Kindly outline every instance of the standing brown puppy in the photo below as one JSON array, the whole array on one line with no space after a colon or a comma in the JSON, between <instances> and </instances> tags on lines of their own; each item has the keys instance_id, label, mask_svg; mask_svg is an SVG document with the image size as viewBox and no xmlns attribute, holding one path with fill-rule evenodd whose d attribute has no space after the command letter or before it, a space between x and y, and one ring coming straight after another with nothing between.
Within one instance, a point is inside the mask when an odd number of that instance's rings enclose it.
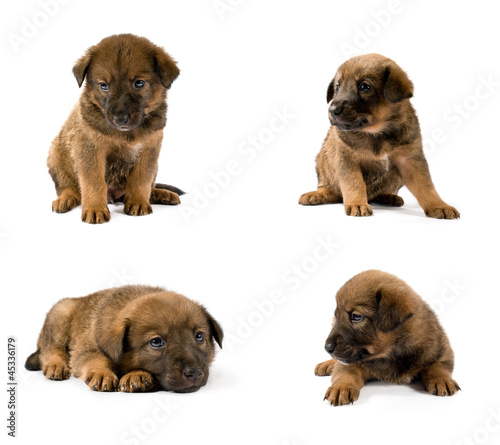
<instances>
[{"instance_id":1,"label":"standing brown puppy","mask_svg":"<svg viewBox=\"0 0 500 445\"><path fill-rule=\"evenodd\" d=\"M110 221L108 202L123 200L125 214L138 216L152 213L151 204L179 204L181 191L177 188L155 183L164 128L166 123L166 101L167 91L180 72L174 60L162 49L145 38L127 34L109 36L90 49L76 62L73 71L80 87L86 79L82 95L50 148L47 164L56 188L58 198L52 203L52 210L63 214L82 203L82 221L95 224Z\"/></svg>"},{"instance_id":2,"label":"standing brown puppy","mask_svg":"<svg viewBox=\"0 0 500 445\"><path fill-rule=\"evenodd\" d=\"M451 376L454 365L454 355L445 332L430 307L402 280L390 274L375 270L369 270L356 275L341 287L336 296L337 305L332 329L325 343L325 349L334 359L316 365L315 375L332 375L331 385L326 393L325 398L332 406L350 404L358 399L360 390L368 380L377 380L399 384L410 383L413 379L420 377L427 391L432 394L441 396L452 395L460 389Z\"/></svg>"},{"instance_id":3,"label":"standing brown puppy","mask_svg":"<svg viewBox=\"0 0 500 445\"><path fill-rule=\"evenodd\" d=\"M301 195L299 202L302 206L344 202L345 214L353 216L372 216L370 201L399 207L404 204L403 199L397 195L398 190L405 184L417 199L427 216L436 218L455 219L460 216L458 211L444 202L435 190L423 152L421 134L417 116L409 100L413 95L413 85L404 71L392 60L377 54L371 54L351 58L340 66L327 91L328 112L331 125L321 150L316 159L318 190Z\"/></svg>"}]
</instances>

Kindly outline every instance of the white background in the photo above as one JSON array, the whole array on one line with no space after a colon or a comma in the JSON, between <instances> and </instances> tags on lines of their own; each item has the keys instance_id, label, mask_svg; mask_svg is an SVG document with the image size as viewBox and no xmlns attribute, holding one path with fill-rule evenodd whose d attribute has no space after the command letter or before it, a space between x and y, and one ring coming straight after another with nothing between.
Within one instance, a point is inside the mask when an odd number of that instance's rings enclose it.
<instances>
[{"instance_id":1,"label":"white background","mask_svg":"<svg viewBox=\"0 0 500 445\"><path fill-rule=\"evenodd\" d=\"M495 2L401 1L395 9L389 1L362 2L266 0L218 2L233 6L219 14L211 1L68 1L44 20L41 2L28 0L4 5L1 17L1 94L2 155L0 163L0 265L2 289L2 381L6 381L7 336L18 337L18 443L89 444L185 443L302 445L320 443L439 444L498 443L499 430L498 349L498 119L500 79L498 18L494 12ZM144 36L165 48L178 62L182 73L169 92L169 110L158 179L189 191L178 207L155 206L153 215L133 218L123 214L123 206L111 206L111 222L97 227L80 222L81 207L63 215L50 213L55 191L45 165L48 149L80 93L70 69L87 48L109 35L125 31ZM25 359L33 350L46 313L59 298L81 295L127 282L161 285L204 303L225 328L226 342L213 365L208 385L195 394L132 394L91 392L80 379L56 383L22 369ZM299 195L316 187L314 160L328 128L325 95L336 68L353 53L379 52L397 61L415 83L414 104L420 118L430 169L439 194L462 213L459 222L426 219L413 196L404 188L405 207L395 209L374 206L374 216L367 218L344 217L342 205L304 207L297 205ZM370 268L382 269L402 277L437 310L456 354L455 377L463 390L452 398L434 398L419 387L369 383L354 406L333 408L322 400L330 379L313 376L314 365L329 358L322 348L330 327L337 289L354 274ZM291 115L280 131L266 131L277 111ZM217 186L212 178L230 163L238 171ZM268 142L250 159L248 139L262 137ZM13 33L21 37L35 19L39 24L21 45L12 45ZM7 394L2 390L2 420L7 418ZM282 293L278 305L269 307L270 296ZM329 251L318 251L319 242L335 244ZM480 79L493 81L488 92ZM199 196L205 189L211 197L205 201ZM309 270L292 277L298 267ZM458 117L460 106L468 117Z\"/></svg>"}]
</instances>

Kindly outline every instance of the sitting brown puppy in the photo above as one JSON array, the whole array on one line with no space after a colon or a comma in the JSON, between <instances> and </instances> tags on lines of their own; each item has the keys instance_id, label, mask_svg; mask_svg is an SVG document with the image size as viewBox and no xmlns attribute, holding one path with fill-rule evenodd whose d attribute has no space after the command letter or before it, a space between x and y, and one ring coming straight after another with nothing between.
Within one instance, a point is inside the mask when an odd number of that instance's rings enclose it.
<instances>
[{"instance_id":1,"label":"sitting brown puppy","mask_svg":"<svg viewBox=\"0 0 500 445\"><path fill-rule=\"evenodd\" d=\"M25 366L28 370L42 370L47 379L58 380L68 379L71 374L85 381L92 390L135 392L162 390L181 392L194 392L207 383L209 367L214 357L214 341L222 346L223 330L204 307L179 294L156 287L134 285L100 291L81 298L66 298L55 304L47 316L38 341L37 350L27 360Z\"/></svg>"},{"instance_id":2,"label":"sitting brown puppy","mask_svg":"<svg viewBox=\"0 0 500 445\"><path fill-rule=\"evenodd\" d=\"M459 218L458 211L444 202L434 188L423 151L419 122L409 99L413 96L413 85L403 70L392 60L377 54L353 57L341 65L327 90L328 111L331 125L321 150L316 159L316 170L318 178L318 190L301 195L299 202L302 206L344 202L345 214L353 216L372 216L372 210L369 201L394 206L401 206L405 203L396 193L405 184L417 199L428 217L452 219Z\"/></svg>"},{"instance_id":3,"label":"sitting brown puppy","mask_svg":"<svg viewBox=\"0 0 500 445\"><path fill-rule=\"evenodd\" d=\"M349 404L358 399L360 390L368 380L378 380L396 384L409 383L415 378L420 377L427 391L435 395L452 395L460 389L458 385L451 377L454 365L454 355L444 331L431 308L403 281L393 275L375 270L369 270L354 276L339 290L336 296L337 305L332 329L326 341L325 349L334 359L316 365L315 375L332 375L332 382L324 398L334 406Z\"/></svg>"},{"instance_id":4,"label":"sitting brown puppy","mask_svg":"<svg viewBox=\"0 0 500 445\"><path fill-rule=\"evenodd\" d=\"M76 62L73 71L80 87L86 78L82 96L50 148L47 164L56 188L58 198L52 203L52 211L60 213L67 212L82 203L82 221L94 224L108 222L110 215L107 203L123 200L125 213L131 215L144 215L152 213L151 204L179 204L182 191L174 187L155 183L164 128L166 123L166 99L167 91L180 72L174 60L162 49L145 38L127 34L110 36L88 49L85 55Z\"/></svg>"}]
</instances>

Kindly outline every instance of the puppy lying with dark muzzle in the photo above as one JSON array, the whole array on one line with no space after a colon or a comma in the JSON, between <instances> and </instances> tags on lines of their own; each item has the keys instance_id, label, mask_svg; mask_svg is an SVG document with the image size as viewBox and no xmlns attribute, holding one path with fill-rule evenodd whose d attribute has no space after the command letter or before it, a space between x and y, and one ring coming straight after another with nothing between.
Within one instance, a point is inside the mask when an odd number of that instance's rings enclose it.
<instances>
[{"instance_id":1,"label":"puppy lying with dark muzzle","mask_svg":"<svg viewBox=\"0 0 500 445\"><path fill-rule=\"evenodd\" d=\"M152 213L151 204L177 205L183 192L176 187L155 183L159 157L166 120L166 103L167 91L180 73L175 61L162 49L145 38L127 34L109 36L90 49L76 62L73 71L80 87L85 82L82 95L50 148L47 164L56 188L57 198L52 204L52 211L63 214L82 203L82 221L93 224L107 222L110 218L108 202L124 202L124 212L129 215L140 216Z\"/></svg>"},{"instance_id":2,"label":"puppy lying with dark muzzle","mask_svg":"<svg viewBox=\"0 0 500 445\"><path fill-rule=\"evenodd\" d=\"M66 380L71 374L87 383L92 390L134 392L165 390L179 392L194 392L207 383L210 365L214 358L216 342L221 348L223 337L222 328L203 306L179 294L155 287L133 285L105 290L80 298L66 298L55 304L48 314L38 340L37 349L27 360L25 366L30 371L42 370L44 375L50 380Z\"/></svg>"},{"instance_id":3,"label":"puppy lying with dark muzzle","mask_svg":"<svg viewBox=\"0 0 500 445\"><path fill-rule=\"evenodd\" d=\"M358 399L360 390L368 380L377 380L398 384L408 383L419 377L429 393L441 396L450 396L456 393L460 388L452 376L454 365L454 355L447 337L434 312L405 282L390 274L375 270L370 270L361 273L346 282L336 295L337 305L332 329L326 341L325 349L333 358L317 365L315 371L316 376L332 375L331 385L325 394L325 399L334 406L352 403Z\"/></svg>"},{"instance_id":4,"label":"puppy lying with dark muzzle","mask_svg":"<svg viewBox=\"0 0 500 445\"><path fill-rule=\"evenodd\" d=\"M298 201L303 205L314 205L334 203L343 203L346 214L352 216L372 216L371 202L394 206L403 206L404 200L396 194L404 184L416 198L428 217L454 219L459 218L459 212L440 198L433 184L423 150L419 122L410 100L413 95L413 85L405 72L392 60L377 54L370 54L352 58L340 66L327 91L328 114L331 125L321 150L316 159L316 169L318 180L317 190L303 194Z\"/></svg>"}]
</instances>

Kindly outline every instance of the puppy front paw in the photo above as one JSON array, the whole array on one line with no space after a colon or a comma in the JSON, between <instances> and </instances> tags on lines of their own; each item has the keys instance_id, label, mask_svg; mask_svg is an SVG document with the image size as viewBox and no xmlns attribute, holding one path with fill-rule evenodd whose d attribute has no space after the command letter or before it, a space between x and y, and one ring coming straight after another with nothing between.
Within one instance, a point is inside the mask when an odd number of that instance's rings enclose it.
<instances>
[{"instance_id":1,"label":"puppy front paw","mask_svg":"<svg viewBox=\"0 0 500 445\"><path fill-rule=\"evenodd\" d=\"M332 406L340 406L347 405L354 402L354 401L358 400L360 390L353 385L345 384L332 384L328 389L323 400L327 400Z\"/></svg>"},{"instance_id":2,"label":"puppy front paw","mask_svg":"<svg viewBox=\"0 0 500 445\"><path fill-rule=\"evenodd\" d=\"M331 359L324 362L320 363L315 367L315 371L314 371L316 376L324 376L331 375L332 372L334 367L337 362L337 360L333 359Z\"/></svg>"},{"instance_id":3,"label":"puppy front paw","mask_svg":"<svg viewBox=\"0 0 500 445\"><path fill-rule=\"evenodd\" d=\"M65 363L59 362L52 362L44 365L42 371L45 377L51 380L65 380L70 378L71 372L69 367Z\"/></svg>"},{"instance_id":4,"label":"puppy front paw","mask_svg":"<svg viewBox=\"0 0 500 445\"><path fill-rule=\"evenodd\" d=\"M460 219L460 213L453 207L443 203L443 205L441 205L424 209L426 216L439 219Z\"/></svg>"},{"instance_id":5,"label":"puppy front paw","mask_svg":"<svg viewBox=\"0 0 500 445\"><path fill-rule=\"evenodd\" d=\"M302 205L318 205L328 203L327 197L323 193L316 191L312 191L314 192L309 192L304 194L300 196L299 200L299 204Z\"/></svg>"},{"instance_id":6,"label":"puppy front paw","mask_svg":"<svg viewBox=\"0 0 500 445\"><path fill-rule=\"evenodd\" d=\"M59 197L52 202L52 211L56 213L65 213L71 210L75 207L79 205L79 200L76 196L67 194Z\"/></svg>"},{"instance_id":7,"label":"puppy front paw","mask_svg":"<svg viewBox=\"0 0 500 445\"><path fill-rule=\"evenodd\" d=\"M442 376L440 377L432 378L425 382L426 390L430 393L437 396L452 396L461 389L456 381L450 377L446 376Z\"/></svg>"},{"instance_id":8,"label":"puppy front paw","mask_svg":"<svg viewBox=\"0 0 500 445\"><path fill-rule=\"evenodd\" d=\"M107 222L110 220L110 213L108 207L104 206L99 208L85 208L82 210L82 214L81 218L83 222L91 224L99 224Z\"/></svg>"},{"instance_id":9,"label":"puppy front paw","mask_svg":"<svg viewBox=\"0 0 500 445\"><path fill-rule=\"evenodd\" d=\"M142 216L150 214L153 212L151 205L148 201L143 201L125 198L124 205L124 212L129 215L134 216Z\"/></svg>"},{"instance_id":10,"label":"puppy front paw","mask_svg":"<svg viewBox=\"0 0 500 445\"><path fill-rule=\"evenodd\" d=\"M123 376L120 380L119 385L119 390L123 392L144 392L149 390L153 385L153 377L148 372L142 371L132 371Z\"/></svg>"},{"instance_id":11,"label":"puppy front paw","mask_svg":"<svg viewBox=\"0 0 500 445\"><path fill-rule=\"evenodd\" d=\"M345 207L344 205L346 215L351 216L371 216L373 213L371 206L368 204L345 204Z\"/></svg>"},{"instance_id":12,"label":"puppy front paw","mask_svg":"<svg viewBox=\"0 0 500 445\"><path fill-rule=\"evenodd\" d=\"M317 190L310 192L304 194L300 196L299 200L299 204L304 205L316 205L336 203L341 202L341 196L333 191L327 187L319 187Z\"/></svg>"},{"instance_id":13,"label":"puppy front paw","mask_svg":"<svg viewBox=\"0 0 500 445\"><path fill-rule=\"evenodd\" d=\"M117 390L119 381L116 375L112 371L105 369L92 372L88 372L84 379L89 388L94 391L109 392Z\"/></svg>"}]
</instances>

